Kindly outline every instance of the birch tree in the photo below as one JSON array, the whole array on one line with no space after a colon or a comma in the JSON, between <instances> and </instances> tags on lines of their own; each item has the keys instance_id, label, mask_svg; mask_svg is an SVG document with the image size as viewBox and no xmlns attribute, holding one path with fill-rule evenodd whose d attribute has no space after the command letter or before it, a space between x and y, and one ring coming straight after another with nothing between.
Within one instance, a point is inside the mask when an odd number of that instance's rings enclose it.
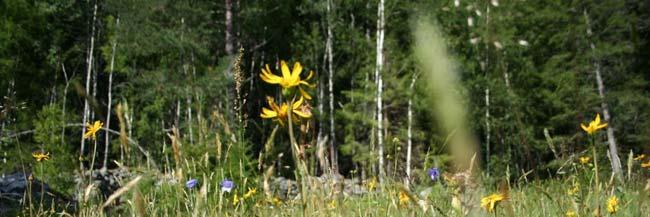
<instances>
[{"instance_id":1,"label":"birch tree","mask_svg":"<svg viewBox=\"0 0 650 217\"><path fill-rule=\"evenodd\" d=\"M227 55L232 55L234 51L233 32L233 22L232 17L233 11L232 13L233 7L232 0L225 0L225 25L226 29L225 34L225 51Z\"/></svg>"},{"instance_id":2,"label":"birch tree","mask_svg":"<svg viewBox=\"0 0 650 217\"><path fill-rule=\"evenodd\" d=\"M85 92L86 96L90 91L90 82L92 73L93 55L94 50L95 34L97 7L97 3L95 2L94 6L92 22L91 26L90 45L88 51L88 55L86 63L87 63L87 70ZM89 98L85 97L84 102L84 107L82 121L84 124L88 122L88 116L90 111L88 99ZM81 140L80 155L80 159L82 159L84 155L85 149L85 140L84 135L86 132L86 128L82 127ZM84 162L80 161L80 168L82 172L84 170L83 163Z\"/></svg>"},{"instance_id":3,"label":"birch tree","mask_svg":"<svg viewBox=\"0 0 650 217\"><path fill-rule=\"evenodd\" d=\"M618 149L615 138L613 125L611 123L611 117L608 106L605 96L605 88L603 79L601 73L601 66L599 61L596 56L596 48L593 39L588 39L590 48L592 52L593 58L594 73L596 77L597 86L603 114L604 119L606 123L610 123L607 129L607 138L609 146L609 152L611 163L612 170L617 177L622 180L622 168L619 156L618 155ZM592 36L593 34L591 27L590 19L587 10L584 10L583 12L585 20L587 27L587 34L588 38Z\"/></svg>"},{"instance_id":4,"label":"birch tree","mask_svg":"<svg viewBox=\"0 0 650 217\"><path fill-rule=\"evenodd\" d=\"M330 152L330 160L332 167L332 171L336 173L338 172L337 155L337 150L335 144L335 132L334 109L334 104L333 81L333 50L332 45L333 41L332 28L332 14L331 10L332 6L332 0L327 0L327 29L326 50L327 56L328 78L329 109L329 116L330 130L329 134L330 146L329 148Z\"/></svg>"},{"instance_id":5,"label":"birch tree","mask_svg":"<svg viewBox=\"0 0 650 217\"><path fill-rule=\"evenodd\" d=\"M112 99L112 93L113 75L114 69L115 55L117 43L117 39L114 37L112 44L110 64L109 74L108 95L106 125L108 129L110 126L111 119ZM103 167L105 170L107 163L108 156L110 141L110 136L108 130L105 133L105 146L103 163ZM119 18L117 18L115 24L116 30L119 25Z\"/></svg>"},{"instance_id":6,"label":"birch tree","mask_svg":"<svg viewBox=\"0 0 650 217\"><path fill-rule=\"evenodd\" d=\"M385 18L384 17L384 0L380 0L378 7L377 29L376 44L376 60L375 77L377 88L376 96L377 126L377 135L378 157L378 161L379 179L382 183L385 175L384 165L384 161L383 124L383 113L382 94L383 84L382 77L381 73L382 73L384 57L383 55Z\"/></svg>"},{"instance_id":7,"label":"birch tree","mask_svg":"<svg viewBox=\"0 0 650 217\"><path fill-rule=\"evenodd\" d=\"M406 186L410 186L410 180L412 179L411 172L412 149L412 138L413 112L412 103L413 95L412 97L415 82L417 78L417 74L412 76L413 77L409 86L409 91L411 94L408 101L407 116L407 149L406 170L406 174L407 176L405 180L405 184Z\"/></svg>"}]
</instances>

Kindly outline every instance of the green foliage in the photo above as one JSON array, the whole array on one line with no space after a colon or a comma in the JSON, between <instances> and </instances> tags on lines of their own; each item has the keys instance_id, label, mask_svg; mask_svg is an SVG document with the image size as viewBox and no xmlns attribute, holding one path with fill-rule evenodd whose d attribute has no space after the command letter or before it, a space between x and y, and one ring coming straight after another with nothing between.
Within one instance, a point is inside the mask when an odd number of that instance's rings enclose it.
<instances>
[{"instance_id":1,"label":"green foliage","mask_svg":"<svg viewBox=\"0 0 650 217\"><path fill-rule=\"evenodd\" d=\"M267 63L275 72L279 60L300 61L306 70L315 70L317 88L311 91L314 98L311 110L314 115L304 144L315 145L318 131L325 134L334 128L341 174L351 176L360 170L370 177L376 175L376 90L375 78L377 15L377 1L333 0L329 13L326 1L233 1L233 35L235 47L243 47L241 96L236 96L232 57L225 53L225 8L221 2L156 0L150 1L37 1L5 0L0 3L0 145L3 161L2 172L25 169L33 171L59 191L71 193L81 130L78 126L85 99L74 86L84 89L91 36L95 45L89 97L99 103L90 109L96 120L112 119L109 129L119 131L121 125L125 126L128 139L139 145L126 154L125 165L135 167L145 164L142 152L150 153L160 172L167 172L179 165L187 177L210 177L209 185L214 188L223 177L242 183L239 193L249 186L256 186L260 173L256 161L274 125L258 117L267 96L278 96L277 90L259 80L260 69ZM462 101L458 103L468 109L466 119L480 146L479 161L487 174L515 182L529 170L528 178L552 179L563 164L588 149L589 140L578 126L602 111L594 70L598 68L603 76L605 95L612 117L609 127L613 128L621 153L648 151L650 145L650 77L647 72L648 40L650 14L647 3L632 1L501 1L497 6L490 1L443 1L386 1L386 31L382 77L385 84L383 91L386 154L390 177L403 177L406 157L408 100L412 100L413 117L413 168L417 183L428 184L425 169L433 166L452 172L452 157L447 154L450 123L442 123L446 115L435 116L430 112L441 99L425 97L433 91L458 94ZM459 74L461 88L443 88L421 78L415 55L412 28L416 16L422 16L439 25L446 47L454 60L450 64ZM198 202L178 185L164 185L161 190L142 188L141 193L150 198L167 197ZM329 111L328 63L325 53L328 26L333 32L333 118ZM359 206L345 201L346 206L363 209L379 205L389 207L395 195L370 195ZM124 123L119 123L115 109L106 115L108 91L112 92L113 102L129 103ZM176 127L183 157L182 162L174 162L169 135ZM185 214L192 210L166 199L154 213L163 215L181 208ZM278 136L270 156L289 155L288 139ZM36 164L29 154L37 149L52 153L51 161ZM121 156L118 136L111 136L113 148L108 150L109 162ZM108 90L108 80L115 43L113 89ZM603 132L599 137L598 152L606 157L606 138ZM537 187L523 188L520 194L544 195ZM291 176L291 169L276 168L276 175ZM531 201L516 209L540 210ZM279 165L291 165L287 156L275 162ZM97 20L92 22L95 2L98 7ZM443 195L450 194L437 186L433 191ZM409 86L414 75L419 75L412 90ZM562 216L564 210L556 209L548 212ZM206 201L213 203L219 198L211 194ZM306 149L312 159L315 148L311 146ZM104 146L102 131L97 149ZM282 214L294 214L300 209L292 209ZM442 209L449 208L448 200L443 201ZM329 117L335 120L335 126L329 126ZM490 105L485 104L488 90ZM280 128L278 135L288 133Z\"/></svg>"},{"instance_id":2,"label":"green foliage","mask_svg":"<svg viewBox=\"0 0 650 217\"><path fill-rule=\"evenodd\" d=\"M74 174L77 164L73 164L75 156L72 146L69 146L62 136L65 125L62 118L62 111L58 105L54 104L52 105L44 106L40 112L36 116L34 125L35 127L34 140L39 148L32 150L35 151L49 152L51 155L51 159L47 161L37 162L28 155L26 161L33 165L33 169L38 178L50 184L52 188L67 191L66 193L73 193L73 188L75 184Z\"/></svg>"}]
</instances>

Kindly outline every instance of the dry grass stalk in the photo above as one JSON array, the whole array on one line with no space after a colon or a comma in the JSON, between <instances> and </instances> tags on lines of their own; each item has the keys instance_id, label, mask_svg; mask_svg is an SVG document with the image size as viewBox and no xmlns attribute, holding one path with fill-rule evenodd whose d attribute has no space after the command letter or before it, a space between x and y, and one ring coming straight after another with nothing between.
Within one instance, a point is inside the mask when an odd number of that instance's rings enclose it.
<instances>
[{"instance_id":1,"label":"dry grass stalk","mask_svg":"<svg viewBox=\"0 0 650 217\"><path fill-rule=\"evenodd\" d=\"M134 198L135 210L138 217L143 217L147 216L146 213L145 201L144 200L140 192L139 191L135 191L134 194Z\"/></svg>"},{"instance_id":2,"label":"dry grass stalk","mask_svg":"<svg viewBox=\"0 0 650 217\"><path fill-rule=\"evenodd\" d=\"M112 194L110 195L106 201L102 206L102 208L105 208L111 204L112 202L123 194L127 192L135 186L141 180L142 176L138 176L129 182L124 186L120 188Z\"/></svg>"},{"instance_id":3,"label":"dry grass stalk","mask_svg":"<svg viewBox=\"0 0 650 217\"><path fill-rule=\"evenodd\" d=\"M178 138L179 138L179 134L178 130L179 129L174 126L172 129L172 134L167 134L171 141L174 157L174 159L176 167L176 176L178 180L182 180L182 177L183 179L181 164L182 166L182 159L181 144Z\"/></svg>"},{"instance_id":4,"label":"dry grass stalk","mask_svg":"<svg viewBox=\"0 0 650 217\"><path fill-rule=\"evenodd\" d=\"M117 106L116 110L119 123L120 131L120 133L119 138L122 151L126 154L127 160L129 157L129 146L126 128L126 123L124 113L125 115L125 106L123 106L120 102Z\"/></svg>"}]
</instances>

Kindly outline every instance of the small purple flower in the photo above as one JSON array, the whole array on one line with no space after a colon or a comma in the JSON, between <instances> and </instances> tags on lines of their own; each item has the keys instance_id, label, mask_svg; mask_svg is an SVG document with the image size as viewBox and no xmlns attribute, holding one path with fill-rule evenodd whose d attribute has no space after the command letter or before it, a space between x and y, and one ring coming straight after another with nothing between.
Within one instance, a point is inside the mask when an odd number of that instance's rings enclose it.
<instances>
[{"instance_id":1,"label":"small purple flower","mask_svg":"<svg viewBox=\"0 0 650 217\"><path fill-rule=\"evenodd\" d=\"M221 190L225 192L231 192L231 190L232 190L234 186L234 182L228 179L224 179L221 183Z\"/></svg>"},{"instance_id":2,"label":"small purple flower","mask_svg":"<svg viewBox=\"0 0 650 217\"><path fill-rule=\"evenodd\" d=\"M186 182L186 186L188 189L192 189L193 188L198 184L198 180L196 179L190 179L190 180Z\"/></svg>"},{"instance_id":3,"label":"small purple flower","mask_svg":"<svg viewBox=\"0 0 650 217\"><path fill-rule=\"evenodd\" d=\"M440 172L439 172L438 168L432 168L428 169L428 174L432 181L436 181L439 177L440 176Z\"/></svg>"}]
</instances>

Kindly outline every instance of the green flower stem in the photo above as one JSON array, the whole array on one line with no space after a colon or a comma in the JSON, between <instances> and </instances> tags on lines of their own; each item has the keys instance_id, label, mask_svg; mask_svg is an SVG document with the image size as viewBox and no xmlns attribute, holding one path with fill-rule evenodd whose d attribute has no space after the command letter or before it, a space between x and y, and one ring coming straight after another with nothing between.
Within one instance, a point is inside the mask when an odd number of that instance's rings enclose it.
<instances>
[{"instance_id":1,"label":"green flower stem","mask_svg":"<svg viewBox=\"0 0 650 217\"><path fill-rule=\"evenodd\" d=\"M292 112L293 108L291 107L295 100L295 95L288 105L289 105L287 118L288 120L288 128L292 152L292 154L297 171L296 179L299 184L299 187L303 204L303 211L306 210L306 197L305 193L306 193L304 184L304 178L306 177L306 173L307 169L306 166L302 160L299 155L299 148L294 135L293 130Z\"/></svg>"},{"instance_id":2,"label":"green flower stem","mask_svg":"<svg viewBox=\"0 0 650 217\"><path fill-rule=\"evenodd\" d=\"M39 166L40 174L39 174L42 180L41 181L41 190L40 201L41 207L43 206L44 196L44 185L45 181L44 178L44 174L43 163L45 163L44 159L42 162L39 162Z\"/></svg>"},{"instance_id":3,"label":"green flower stem","mask_svg":"<svg viewBox=\"0 0 650 217\"><path fill-rule=\"evenodd\" d=\"M592 134L591 137L591 142L593 157L594 166L595 178L595 198L596 202L597 210L599 210L599 197L600 193L599 189L600 189L599 175L598 170L598 160L597 156L595 139L595 135Z\"/></svg>"}]
</instances>

